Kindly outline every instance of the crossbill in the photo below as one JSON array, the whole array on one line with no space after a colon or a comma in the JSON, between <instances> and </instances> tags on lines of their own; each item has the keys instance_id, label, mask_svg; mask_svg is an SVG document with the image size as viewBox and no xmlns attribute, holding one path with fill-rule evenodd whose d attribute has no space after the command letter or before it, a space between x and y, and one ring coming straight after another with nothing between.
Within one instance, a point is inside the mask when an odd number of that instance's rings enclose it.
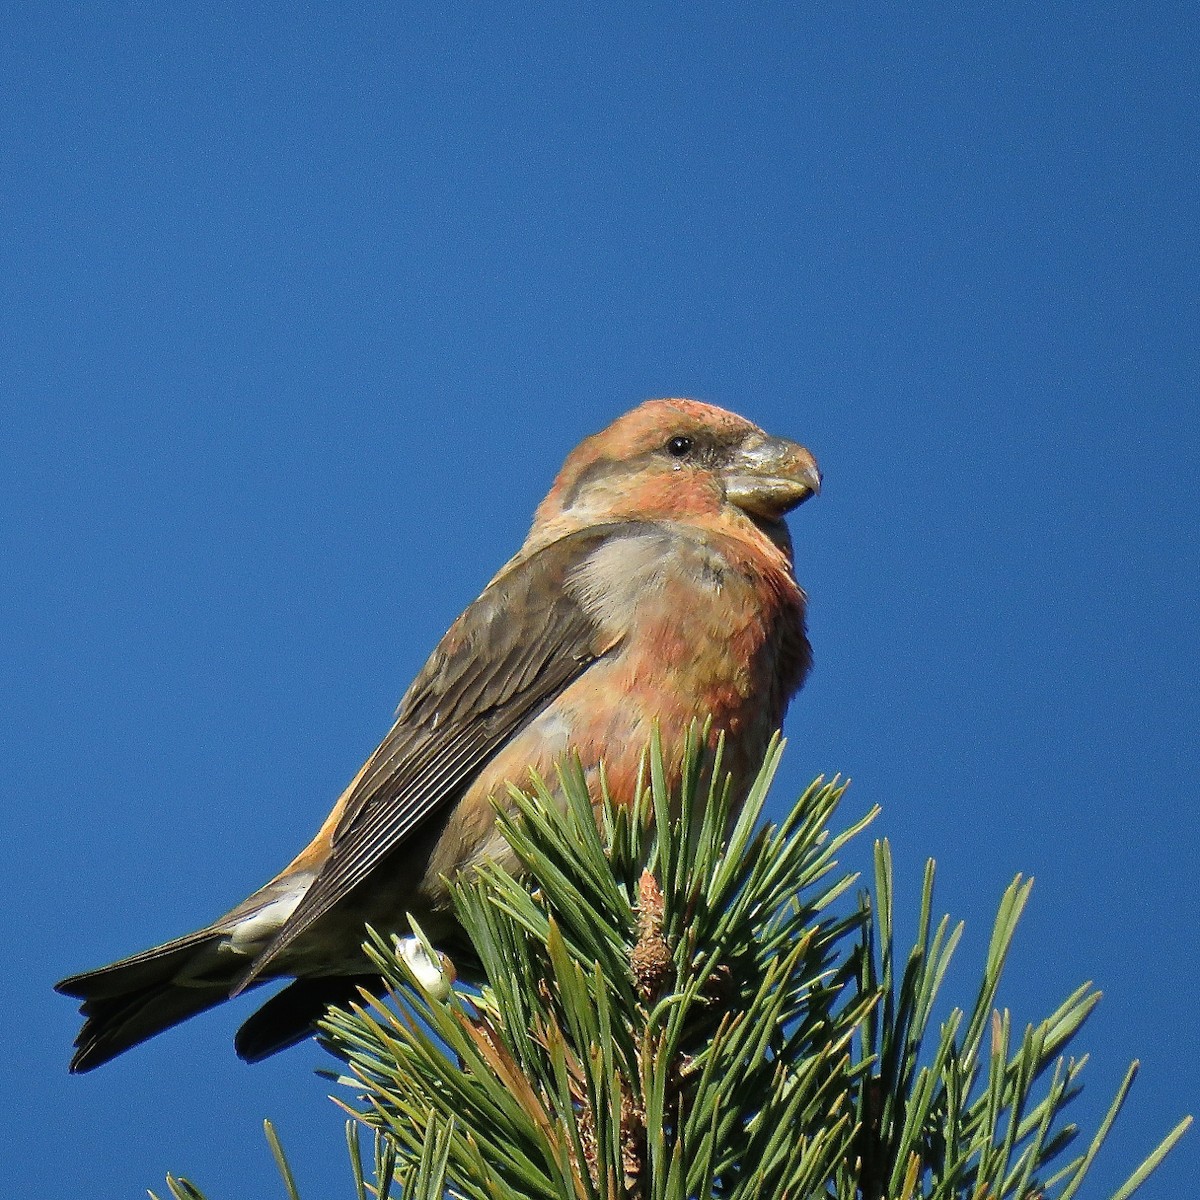
<instances>
[{"instance_id":1,"label":"crossbill","mask_svg":"<svg viewBox=\"0 0 1200 1200\"><path fill-rule=\"evenodd\" d=\"M142 953L61 981L56 990L82 1000L84 1022L69 1069L87 1072L125 1050L246 988L285 976L294 979L243 1024L234 1044L241 1057L253 1062L307 1037L324 1010L378 981L361 949L366 922L381 930L405 931L410 913L438 945L457 935L447 881L486 858L515 866L495 825L493 804L535 773L550 781L561 758L575 754L594 782L602 759L611 795L631 798L644 749L657 725L666 748L679 747L691 722L711 718L712 737L722 730L735 788L746 783L810 667L803 592L796 582L785 514L820 489L820 475L811 453L728 411L689 399L648 400L584 441L570 454L537 512L524 544L450 628L404 696L391 730L348 785L310 844L271 881L210 925Z\"/></svg>"}]
</instances>

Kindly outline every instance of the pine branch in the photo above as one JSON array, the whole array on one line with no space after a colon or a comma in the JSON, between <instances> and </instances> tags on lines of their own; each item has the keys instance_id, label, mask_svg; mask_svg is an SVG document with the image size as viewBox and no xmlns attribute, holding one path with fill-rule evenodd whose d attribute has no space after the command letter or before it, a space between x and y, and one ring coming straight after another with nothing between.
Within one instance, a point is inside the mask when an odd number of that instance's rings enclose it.
<instances>
[{"instance_id":1,"label":"pine branch","mask_svg":"<svg viewBox=\"0 0 1200 1200\"><path fill-rule=\"evenodd\" d=\"M669 794L661 745L648 751L646 781L631 807L590 793L578 765L564 765L557 786L511 793L513 814L499 819L521 868L514 876L493 865L456 881L453 900L488 982L480 988L434 986L414 973L412 946L372 933L366 949L385 980L387 994L329 1014L322 1031L357 1099L346 1107L355 1195L434 1200L448 1194L470 1200L673 1200L775 1196L832 1200L1000 1200L1074 1196L1121 1105L1129 1079L1088 1150L1050 1175L1077 1135L1062 1113L1078 1090L1083 1062L1063 1053L1099 998L1086 984L1046 1019L1015 1037L1008 1012L995 1010L996 989L1030 885L1018 878L1003 896L980 986L971 1010L952 1009L934 1031L932 1014L962 927L933 921L933 863L926 868L916 944L902 962L894 947L891 857L886 841L876 845L874 895L844 906L855 879L837 870L836 855L876 814L830 833L845 785L815 781L779 827L759 824L783 743L774 742L742 810L734 814L719 759L705 754L698 730L688 742L680 794ZM1112 1200L1126 1200L1182 1134L1185 1120L1147 1158ZM197 1200L193 1184L168 1178L175 1200ZM372 1162L364 1165L359 1128L374 1135ZM296 1200L285 1158L271 1138L291 1198Z\"/></svg>"}]
</instances>

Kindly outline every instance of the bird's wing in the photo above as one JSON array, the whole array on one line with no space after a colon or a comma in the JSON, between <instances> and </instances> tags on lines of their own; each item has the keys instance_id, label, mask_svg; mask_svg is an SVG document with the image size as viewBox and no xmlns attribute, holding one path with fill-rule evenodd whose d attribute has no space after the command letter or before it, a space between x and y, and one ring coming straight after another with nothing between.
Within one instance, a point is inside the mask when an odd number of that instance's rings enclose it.
<instances>
[{"instance_id":1,"label":"bird's wing","mask_svg":"<svg viewBox=\"0 0 1200 1200\"><path fill-rule=\"evenodd\" d=\"M539 551L499 576L452 626L402 699L396 722L360 774L334 830L330 854L299 905L239 983L237 991L249 985L282 950L364 880L380 862L432 814L458 798L490 758L598 658L615 648L620 639L603 631L566 585L570 575L595 549L623 527L605 526L570 534Z\"/></svg>"}]
</instances>

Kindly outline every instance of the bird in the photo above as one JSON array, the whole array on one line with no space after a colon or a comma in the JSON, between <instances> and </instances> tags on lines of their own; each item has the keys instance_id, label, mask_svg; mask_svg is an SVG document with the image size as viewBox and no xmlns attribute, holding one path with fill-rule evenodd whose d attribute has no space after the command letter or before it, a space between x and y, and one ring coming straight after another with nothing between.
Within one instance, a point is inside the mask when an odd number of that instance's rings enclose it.
<instances>
[{"instance_id":1,"label":"bird","mask_svg":"<svg viewBox=\"0 0 1200 1200\"><path fill-rule=\"evenodd\" d=\"M60 981L55 990L80 1000L83 1022L69 1070L87 1072L166 1029L261 983L291 979L241 1026L234 1040L239 1057L253 1063L307 1038L329 1005L348 1002L380 980L362 948L366 926L401 934L413 917L435 946L459 936L448 882L485 860L517 866L496 824L494 803L505 804L508 786L554 778L556 764L574 755L593 786L602 774L611 797L629 802L638 785L643 750L657 729L664 748L679 747L692 723L708 721L708 738L724 737L726 769L741 795L811 666L804 593L797 581L785 514L820 491L821 475L810 451L718 406L693 399L648 399L580 443L567 457L519 549L451 626L403 696L390 730L350 782L311 842L274 878L212 924L148 950Z\"/></svg>"}]
</instances>

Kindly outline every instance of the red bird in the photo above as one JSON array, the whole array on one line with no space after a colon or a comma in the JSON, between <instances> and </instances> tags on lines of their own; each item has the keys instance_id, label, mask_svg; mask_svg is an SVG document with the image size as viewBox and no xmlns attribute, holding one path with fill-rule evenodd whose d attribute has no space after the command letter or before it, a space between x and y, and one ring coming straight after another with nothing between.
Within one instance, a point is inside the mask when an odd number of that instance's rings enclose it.
<instances>
[{"instance_id":1,"label":"red bird","mask_svg":"<svg viewBox=\"0 0 1200 1200\"><path fill-rule=\"evenodd\" d=\"M245 1022L235 1039L239 1056L253 1062L305 1038L330 1003L345 1002L376 979L361 949L364 922L383 930L405 929L411 912L435 943L457 932L445 880L488 857L515 865L494 823L491 801L535 771L548 781L562 756L575 752L593 780L602 757L611 794L629 797L656 722L668 747L679 745L691 721L708 717L726 734L727 762L735 780L746 781L810 668L803 593L796 581L784 514L818 491L821 478L811 453L727 411L692 400L649 400L580 444L568 457L519 551L453 624L404 696L392 728L346 789L311 843L276 877L213 924L130 958L61 981L56 990L81 999L84 1022L69 1069L80 1073L250 986L283 976L296 978Z\"/></svg>"}]
</instances>

